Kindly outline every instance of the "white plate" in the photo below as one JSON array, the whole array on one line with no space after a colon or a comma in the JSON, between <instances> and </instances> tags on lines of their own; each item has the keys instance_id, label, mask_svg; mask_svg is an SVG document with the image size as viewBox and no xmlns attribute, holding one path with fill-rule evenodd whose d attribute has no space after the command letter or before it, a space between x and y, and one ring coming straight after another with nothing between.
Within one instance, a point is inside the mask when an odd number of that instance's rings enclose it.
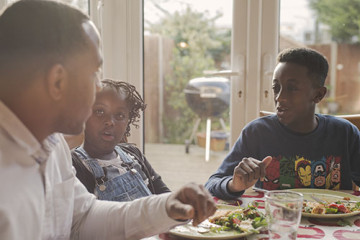
<instances>
[{"instance_id":1,"label":"white plate","mask_svg":"<svg viewBox=\"0 0 360 240\"><path fill-rule=\"evenodd\" d=\"M351 198L349 199L353 201L359 201L360 203L360 198L356 196L346 193L334 190L318 189L299 188L297 189L289 189L289 190L301 193L304 195L304 200L306 200L315 202L315 200L311 198L311 194L317 197L322 200L324 200L330 202L334 202L339 200L343 200L344 196L345 197ZM354 216L360 214L360 211L357 211L349 213L329 214L320 214L302 213L302 216L306 217L317 218L341 218Z\"/></svg>"},{"instance_id":2,"label":"white plate","mask_svg":"<svg viewBox=\"0 0 360 240\"><path fill-rule=\"evenodd\" d=\"M255 233L250 232L246 233L239 233L239 232L235 230L229 231L223 231L215 233L214 232L200 233L199 230L201 231L201 227L196 227L192 226L192 223L188 223L188 224L180 226L178 226L170 230L169 233L178 236L185 238L192 239L235 239L247 236ZM218 205L218 209L236 209L239 207L228 205ZM260 228L256 230L260 230L262 228ZM207 221L206 219L204 222Z\"/></svg>"}]
</instances>

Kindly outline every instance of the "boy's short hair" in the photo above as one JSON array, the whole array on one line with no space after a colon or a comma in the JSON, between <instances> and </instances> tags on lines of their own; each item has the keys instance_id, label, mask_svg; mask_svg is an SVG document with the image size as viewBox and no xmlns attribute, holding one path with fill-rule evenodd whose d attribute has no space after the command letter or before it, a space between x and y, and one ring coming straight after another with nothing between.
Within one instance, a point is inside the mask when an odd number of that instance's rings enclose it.
<instances>
[{"instance_id":1,"label":"boy's short hair","mask_svg":"<svg viewBox=\"0 0 360 240\"><path fill-rule=\"evenodd\" d=\"M0 88L9 85L12 81L15 86L15 81L23 85L28 81L29 73L33 74L37 71L44 71L50 66L57 63L63 63L66 59L76 52L80 52L88 47L88 39L83 29L82 24L90 19L88 16L77 9L61 2L40 0L22 0L14 3L7 8L1 13L0 18L0 73L2 76L22 73L24 77L15 77L14 81L0 80Z\"/></svg>"},{"instance_id":2,"label":"boy's short hair","mask_svg":"<svg viewBox=\"0 0 360 240\"><path fill-rule=\"evenodd\" d=\"M327 76L329 66L327 61L325 57L321 54L313 49L305 48L290 48L286 49L279 53L277 60L280 64L281 61L282 63L286 62L293 63L306 67L308 70L308 75L312 80L315 87L320 87L324 86L325 80Z\"/></svg>"}]
</instances>

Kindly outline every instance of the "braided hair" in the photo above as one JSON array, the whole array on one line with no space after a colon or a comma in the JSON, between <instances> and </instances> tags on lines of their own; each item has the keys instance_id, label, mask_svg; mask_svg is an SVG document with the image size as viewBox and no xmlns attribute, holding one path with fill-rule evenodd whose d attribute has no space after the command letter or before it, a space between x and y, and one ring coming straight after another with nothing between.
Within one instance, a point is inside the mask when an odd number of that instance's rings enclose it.
<instances>
[{"instance_id":1,"label":"braided hair","mask_svg":"<svg viewBox=\"0 0 360 240\"><path fill-rule=\"evenodd\" d=\"M125 96L125 100L130 110L129 115L129 120L128 124L126 128L125 136L128 137L131 135L130 132L130 125L132 125L136 128L140 127L137 123L139 122L140 114L140 110L143 111L145 110L146 106L140 94L136 90L135 86L123 81L118 81L110 79L105 79L103 80L102 81L102 89L110 89L108 88L115 90L117 93Z\"/></svg>"}]
</instances>

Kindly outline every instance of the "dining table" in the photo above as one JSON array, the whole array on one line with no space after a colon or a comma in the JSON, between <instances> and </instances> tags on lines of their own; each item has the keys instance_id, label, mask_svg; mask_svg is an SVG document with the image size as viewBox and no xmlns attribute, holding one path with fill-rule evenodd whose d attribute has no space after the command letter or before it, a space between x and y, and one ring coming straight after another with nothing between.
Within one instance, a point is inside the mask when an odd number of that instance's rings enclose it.
<instances>
[{"instance_id":1,"label":"dining table","mask_svg":"<svg viewBox=\"0 0 360 240\"><path fill-rule=\"evenodd\" d=\"M356 240L360 239L360 214L350 216L343 218L328 218L306 217L302 216L300 224L297 233L297 239L321 239L328 240L332 239L339 240ZM222 200L214 197L215 202L218 204L222 204L246 207L250 203L258 202L258 209L265 212L265 201L264 192L256 191L250 188L239 198L237 200L229 201ZM147 239L152 240L181 240L192 239L192 238L180 236L167 232ZM237 238L233 238L231 239L252 240L267 240L269 237L266 227L257 234L252 234L245 237ZM355 190L342 190L338 192L342 192L356 196L360 196L360 192Z\"/></svg>"}]
</instances>

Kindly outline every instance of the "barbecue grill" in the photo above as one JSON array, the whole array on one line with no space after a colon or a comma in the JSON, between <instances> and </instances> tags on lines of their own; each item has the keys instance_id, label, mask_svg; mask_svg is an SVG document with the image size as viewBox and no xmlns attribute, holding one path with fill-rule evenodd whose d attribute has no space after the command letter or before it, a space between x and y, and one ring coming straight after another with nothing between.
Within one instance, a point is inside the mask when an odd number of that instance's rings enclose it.
<instances>
[{"instance_id":1,"label":"barbecue grill","mask_svg":"<svg viewBox=\"0 0 360 240\"><path fill-rule=\"evenodd\" d=\"M190 80L186 87L184 91L187 103L192 110L199 115L200 118L219 117L224 111L228 109L229 105L230 97L230 84L228 78L218 77L203 77L201 78L197 78Z\"/></svg>"},{"instance_id":2,"label":"barbecue grill","mask_svg":"<svg viewBox=\"0 0 360 240\"><path fill-rule=\"evenodd\" d=\"M207 119L206 134L206 147L205 160L209 161L210 141L211 118L219 118L221 125L225 131L225 124L222 118L220 117L222 113L228 109L230 100L230 84L229 79L222 77L203 77L190 80L186 87L184 91L187 103L189 106L199 117L196 121L193 131L191 135L190 139L185 141L186 149L185 148L186 153L189 153L189 147L194 137L200 123L201 119L205 118Z\"/></svg>"}]
</instances>

